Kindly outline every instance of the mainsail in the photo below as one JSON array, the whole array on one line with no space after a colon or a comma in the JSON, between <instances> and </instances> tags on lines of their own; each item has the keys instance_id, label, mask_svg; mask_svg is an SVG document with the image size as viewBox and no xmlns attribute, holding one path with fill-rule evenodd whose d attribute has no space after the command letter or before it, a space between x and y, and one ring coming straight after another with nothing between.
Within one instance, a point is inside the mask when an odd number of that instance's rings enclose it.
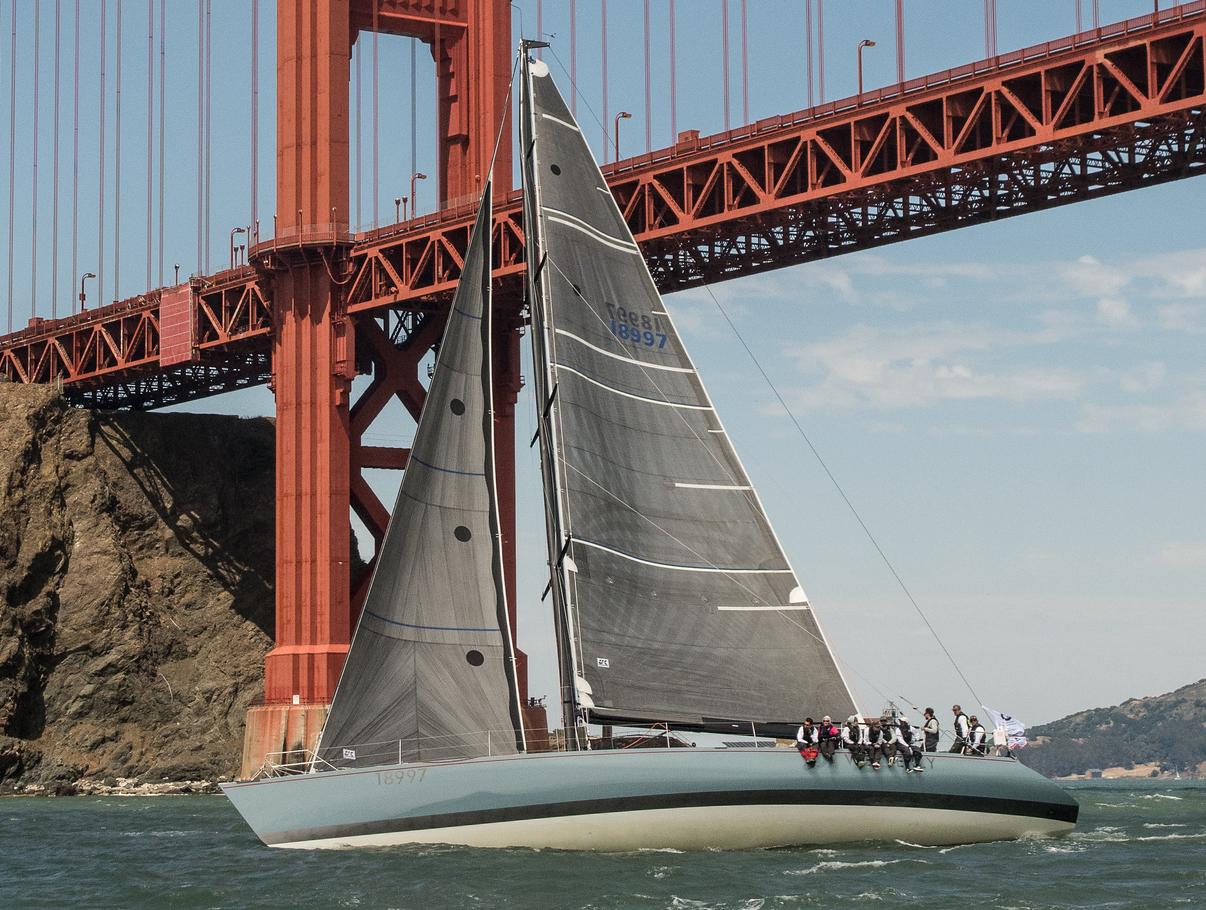
<instances>
[{"instance_id":1,"label":"mainsail","mask_svg":"<svg viewBox=\"0 0 1206 910\"><path fill-rule=\"evenodd\" d=\"M319 743L318 758L338 767L379 764L390 761L444 760L515 752L524 748L506 602L494 478L493 415L490 346L491 183L487 182L408 462L368 594Z\"/></svg>"},{"instance_id":2,"label":"mainsail","mask_svg":"<svg viewBox=\"0 0 1206 910\"><path fill-rule=\"evenodd\" d=\"M693 729L786 731L805 714L843 716L854 712L853 701L808 602L653 283L640 252L576 122L543 64L525 57L523 132L526 240L554 595L557 602L564 705L596 724L665 722Z\"/></svg>"}]
</instances>

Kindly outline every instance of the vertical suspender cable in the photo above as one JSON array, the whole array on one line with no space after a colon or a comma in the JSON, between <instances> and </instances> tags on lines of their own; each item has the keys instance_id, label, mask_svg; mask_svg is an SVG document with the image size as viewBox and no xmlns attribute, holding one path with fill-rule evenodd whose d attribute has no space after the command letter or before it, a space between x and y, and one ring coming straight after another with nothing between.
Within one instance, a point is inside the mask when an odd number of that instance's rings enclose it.
<instances>
[{"instance_id":1,"label":"vertical suspender cable","mask_svg":"<svg viewBox=\"0 0 1206 910\"><path fill-rule=\"evenodd\" d=\"M198 128L197 133L197 245L196 268L197 274L203 274L204 256L204 103L205 68L204 16L205 0L198 0L198 8L197 103Z\"/></svg>"},{"instance_id":2,"label":"vertical suspender cable","mask_svg":"<svg viewBox=\"0 0 1206 910\"><path fill-rule=\"evenodd\" d=\"M363 61L363 42L357 40L353 46L353 53L355 57L354 84L354 102L356 123L355 132L355 167L356 221L359 226L362 222L362 113L361 92Z\"/></svg>"},{"instance_id":3,"label":"vertical suspender cable","mask_svg":"<svg viewBox=\"0 0 1206 910\"><path fill-rule=\"evenodd\" d=\"M610 139L608 126L609 122L608 99L607 39L607 5L606 0L601 0L601 47L602 107L604 164L608 162L608 151Z\"/></svg>"},{"instance_id":4,"label":"vertical suspender cable","mask_svg":"<svg viewBox=\"0 0 1206 910\"><path fill-rule=\"evenodd\" d=\"M380 224L379 215L379 68L378 43L378 12L379 4L374 1L373 6L372 70L373 82L372 115L373 193L373 224L375 229Z\"/></svg>"},{"instance_id":5,"label":"vertical suspender cable","mask_svg":"<svg viewBox=\"0 0 1206 910\"><path fill-rule=\"evenodd\" d=\"M103 299L104 277L105 183L106 123L106 26L107 22L106 7L106 0L101 0L100 55L100 137L99 160L99 199L97 274L98 304Z\"/></svg>"},{"instance_id":6,"label":"vertical suspender cable","mask_svg":"<svg viewBox=\"0 0 1206 910\"><path fill-rule=\"evenodd\" d=\"M813 36L812 21L812 0L806 0L805 10L806 14L806 22L805 31L807 79L808 106L811 110L815 103L814 94Z\"/></svg>"},{"instance_id":7,"label":"vertical suspender cable","mask_svg":"<svg viewBox=\"0 0 1206 910\"><path fill-rule=\"evenodd\" d=\"M73 118L73 181L72 204L72 260L71 273L72 303L71 311L73 316L76 311L74 289L75 278L78 273L78 213L79 165L79 86L80 38L80 0L76 0L75 5Z\"/></svg>"},{"instance_id":8,"label":"vertical suspender cable","mask_svg":"<svg viewBox=\"0 0 1206 910\"><path fill-rule=\"evenodd\" d=\"M8 256L8 289L7 330L10 334L13 330L13 293L14 247L15 177L15 126L16 102L17 0L11 0L11 48L10 61L11 67L10 90L10 148L9 193Z\"/></svg>"},{"instance_id":9,"label":"vertical suspender cable","mask_svg":"<svg viewBox=\"0 0 1206 910\"><path fill-rule=\"evenodd\" d=\"M411 38L411 102L410 106L411 122L411 174L418 173L417 161L417 39Z\"/></svg>"},{"instance_id":10,"label":"vertical suspender cable","mask_svg":"<svg viewBox=\"0 0 1206 910\"><path fill-rule=\"evenodd\" d=\"M825 69L824 46L824 28L823 24L824 16L823 0L817 0L818 16L817 14L818 36L817 40L818 56L818 78L819 100L820 104L825 104Z\"/></svg>"},{"instance_id":11,"label":"vertical suspender cable","mask_svg":"<svg viewBox=\"0 0 1206 910\"><path fill-rule=\"evenodd\" d=\"M149 291L153 288L154 230L153 208L154 204L154 20L154 0L148 0L148 41L147 98L147 190L146 194L147 204L147 233L146 290Z\"/></svg>"},{"instance_id":12,"label":"vertical suspender cable","mask_svg":"<svg viewBox=\"0 0 1206 910\"><path fill-rule=\"evenodd\" d=\"M905 53L903 11L903 0L896 0L895 9L896 31L897 82L903 86L905 79L905 72L904 57Z\"/></svg>"},{"instance_id":13,"label":"vertical suspender cable","mask_svg":"<svg viewBox=\"0 0 1206 910\"><path fill-rule=\"evenodd\" d=\"M748 124L750 119L749 114L748 56L747 0L741 0L741 26L742 58L742 82L743 104L743 124Z\"/></svg>"},{"instance_id":14,"label":"vertical suspender cable","mask_svg":"<svg viewBox=\"0 0 1206 910\"><path fill-rule=\"evenodd\" d=\"M651 152L652 148L651 82L650 18L649 0L644 0L644 40L645 62L645 125L647 153Z\"/></svg>"},{"instance_id":15,"label":"vertical suspender cable","mask_svg":"<svg viewBox=\"0 0 1206 910\"><path fill-rule=\"evenodd\" d=\"M37 315L37 227L38 205L39 110L40 54L40 0L35 0L34 9L33 50L33 73L32 160L32 222L31 285L31 319Z\"/></svg>"},{"instance_id":16,"label":"vertical suspender cable","mask_svg":"<svg viewBox=\"0 0 1206 910\"><path fill-rule=\"evenodd\" d=\"M536 37L537 41L543 42L544 38L543 23L543 0L537 0L537 33ZM537 48L538 59L542 59L542 48Z\"/></svg>"},{"instance_id":17,"label":"vertical suspender cable","mask_svg":"<svg viewBox=\"0 0 1206 910\"><path fill-rule=\"evenodd\" d=\"M374 1L373 8L373 228L382 223L379 216L380 190L377 186L377 177L380 173L379 168L381 151L380 146L380 135L377 129L381 100L379 63L377 59L377 5Z\"/></svg>"},{"instance_id":18,"label":"vertical suspender cable","mask_svg":"<svg viewBox=\"0 0 1206 910\"><path fill-rule=\"evenodd\" d=\"M729 31L728 0L722 0L722 44L723 102L724 128L726 132L731 129L730 112Z\"/></svg>"},{"instance_id":19,"label":"vertical suspender cable","mask_svg":"<svg viewBox=\"0 0 1206 910\"><path fill-rule=\"evenodd\" d=\"M165 83L166 67L165 63L166 13L166 0L160 0L160 61L159 84L159 167L158 212L159 229L158 240L158 286L164 286L164 240L165 162Z\"/></svg>"},{"instance_id":20,"label":"vertical suspender cable","mask_svg":"<svg viewBox=\"0 0 1206 910\"><path fill-rule=\"evenodd\" d=\"M210 255L211 237L210 222L212 145L211 141L212 117L212 0L206 0L205 19L205 102L204 109L205 131L204 216L205 220L204 231L204 249L205 271L208 275L210 268Z\"/></svg>"},{"instance_id":21,"label":"vertical suspender cable","mask_svg":"<svg viewBox=\"0 0 1206 910\"><path fill-rule=\"evenodd\" d=\"M121 125L122 59L122 0L117 0L116 31L115 128L115 189L114 270L113 303L120 299L119 286L120 264L120 212L121 208L120 185L121 161Z\"/></svg>"},{"instance_id":22,"label":"vertical suspender cable","mask_svg":"<svg viewBox=\"0 0 1206 910\"><path fill-rule=\"evenodd\" d=\"M676 46L675 23L675 0L669 0L669 51L670 73L670 100L671 144L676 143L678 138L676 111L677 85L676 72Z\"/></svg>"},{"instance_id":23,"label":"vertical suspender cable","mask_svg":"<svg viewBox=\"0 0 1206 910\"><path fill-rule=\"evenodd\" d=\"M996 56L997 49L996 30L996 19L995 0L985 0L984 6L985 12L985 48L986 58L992 58Z\"/></svg>"},{"instance_id":24,"label":"vertical suspender cable","mask_svg":"<svg viewBox=\"0 0 1206 910\"><path fill-rule=\"evenodd\" d=\"M570 52L571 70L570 75L572 88L571 93L571 113L577 118L577 100L578 90L577 86L576 45L576 0L570 0Z\"/></svg>"},{"instance_id":25,"label":"vertical suspender cable","mask_svg":"<svg viewBox=\"0 0 1206 910\"><path fill-rule=\"evenodd\" d=\"M247 237L248 250L253 242L258 242L258 127L259 105L258 90L258 14L259 0L252 0L252 53L251 70L252 98L251 179L251 221L249 226L256 235Z\"/></svg>"},{"instance_id":26,"label":"vertical suspender cable","mask_svg":"<svg viewBox=\"0 0 1206 910\"><path fill-rule=\"evenodd\" d=\"M1078 34L1083 31L1082 20L1082 5L1081 0L1075 0L1076 33Z\"/></svg>"},{"instance_id":27,"label":"vertical suspender cable","mask_svg":"<svg viewBox=\"0 0 1206 910\"><path fill-rule=\"evenodd\" d=\"M53 154L52 207L52 272L51 319L57 319L58 240L59 188L59 169L60 131L59 126L61 46L61 0L55 0L55 57L54 102Z\"/></svg>"},{"instance_id":28,"label":"vertical suspender cable","mask_svg":"<svg viewBox=\"0 0 1206 910\"><path fill-rule=\"evenodd\" d=\"M1093 0L1093 12L1094 30L1097 31L1100 29L1099 4L1099 0Z\"/></svg>"}]
</instances>

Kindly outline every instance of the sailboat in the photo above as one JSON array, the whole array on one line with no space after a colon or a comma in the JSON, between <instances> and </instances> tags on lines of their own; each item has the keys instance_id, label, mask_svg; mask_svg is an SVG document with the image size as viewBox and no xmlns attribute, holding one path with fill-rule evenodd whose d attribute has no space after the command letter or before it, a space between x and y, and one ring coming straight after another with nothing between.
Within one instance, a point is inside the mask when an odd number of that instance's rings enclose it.
<instances>
[{"instance_id":1,"label":"sailboat","mask_svg":"<svg viewBox=\"0 0 1206 910\"><path fill-rule=\"evenodd\" d=\"M928 754L926 775L861 768L844 753L808 768L794 749L759 748L758 737L791 736L804 713L845 718L858 710L819 623L682 343L579 127L530 41L520 49L525 243L552 602L557 638L564 734L560 751L529 751L523 728L506 600L494 479L490 351L491 187L487 183L392 518L332 705L313 755L294 765L272 765L261 779L225 784L222 789L264 843L276 847L312 848L419 843L625 851L640 849L739 849L899 838L917 844L951 844L1063 833L1074 827L1079 807L1063 790L1010 758ZM671 737L649 738L631 748L599 749L587 734L590 725L650 726L729 735L715 746L670 749Z\"/></svg>"}]
</instances>

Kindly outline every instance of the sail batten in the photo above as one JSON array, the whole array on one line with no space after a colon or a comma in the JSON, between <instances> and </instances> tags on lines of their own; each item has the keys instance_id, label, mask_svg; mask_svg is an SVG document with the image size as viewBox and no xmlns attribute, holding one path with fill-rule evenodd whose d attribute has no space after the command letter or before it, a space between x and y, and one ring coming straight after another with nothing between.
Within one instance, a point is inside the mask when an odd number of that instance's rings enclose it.
<instances>
[{"instance_id":1,"label":"sail batten","mask_svg":"<svg viewBox=\"0 0 1206 910\"><path fill-rule=\"evenodd\" d=\"M665 721L699 729L728 727L729 721L771 726L797 722L802 713L845 715L853 712L853 700L795 576L589 148L543 64L532 61L525 77L525 219L532 286L533 339L539 387L557 392L546 397L540 436L549 515L558 525L549 535L551 565L560 618L563 689L584 720L606 723Z\"/></svg>"}]
</instances>

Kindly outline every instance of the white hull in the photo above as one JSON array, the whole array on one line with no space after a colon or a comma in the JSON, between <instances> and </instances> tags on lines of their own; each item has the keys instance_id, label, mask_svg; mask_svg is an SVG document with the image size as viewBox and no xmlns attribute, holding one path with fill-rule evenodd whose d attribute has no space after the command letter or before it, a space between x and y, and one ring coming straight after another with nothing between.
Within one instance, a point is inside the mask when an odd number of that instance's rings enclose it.
<instances>
[{"instance_id":1,"label":"white hull","mask_svg":"<svg viewBox=\"0 0 1206 910\"><path fill-rule=\"evenodd\" d=\"M619 812L525 821L439 828L418 832L396 832L280 844L284 848L316 849L437 843L485 848L522 847L615 852L666 849L689 851L709 849L732 850L892 840L925 846L939 846L1066 834L1073 826L1065 822L954 810L851 806L833 807L766 806L755 805Z\"/></svg>"}]
</instances>

